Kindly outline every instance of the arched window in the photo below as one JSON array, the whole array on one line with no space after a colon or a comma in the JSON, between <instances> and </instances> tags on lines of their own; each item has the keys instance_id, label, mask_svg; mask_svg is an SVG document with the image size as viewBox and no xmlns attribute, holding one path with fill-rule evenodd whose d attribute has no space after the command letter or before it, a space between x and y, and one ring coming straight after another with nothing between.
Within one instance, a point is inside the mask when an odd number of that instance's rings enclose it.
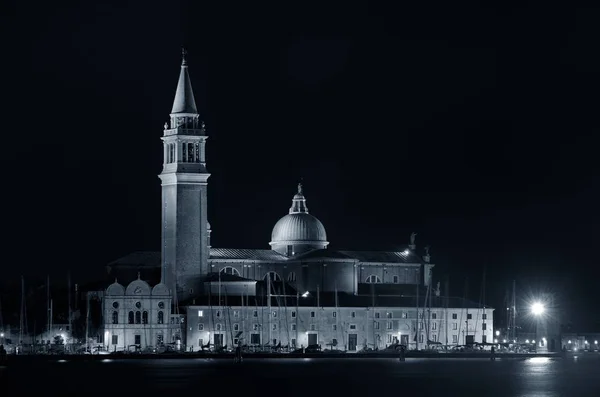
<instances>
[{"instance_id":1,"label":"arched window","mask_svg":"<svg viewBox=\"0 0 600 397\"><path fill-rule=\"evenodd\" d=\"M144 311L142 315L142 324L148 324L148 312L146 311Z\"/></svg>"},{"instance_id":2,"label":"arched window","mask_svg":"<svg viewBox=\"0 0 600 397\"><path fill-rule=\"evenodd\" d=\"M375 275L371 275L367 277L366 282L367 283L381 283L381 279L377 276Z\"/></svg>"},{"instance_id":3,"label":"arched window","mask_svg":"<svg viewBox=\"0 0 600 397\"><path fill-rule=\"evenodd\" d=\"M118 313L117 311L113 311L112 316L112 324L118 324Z\"/></svg>"},{"instance_id":4,"label":"arched window","mask_svg":"<svg viewBox=\"0 0 600 397\"><path fill-rule=\"evenodd\" d=\"M159 311L158 313L157 322L159 324L163 324L164 322L164 315L163 311Z\"/></svg>"},{"instance_id":5,"label":"arched window","mask_svg":"<svg viewBox=\"0 0 600 397\"><path fill-rule=\"evenodd\" d=\"M233 275L238 276L240 276L240 274L238 270L233 267L229 266L225 266L227 267L222 268L220 272L220 273Z\"/></svg>"},{"instance_id":6,"label":"arched window","mask_svg":"<svg viewBox=\"0 0 600 397\"><path fill-rule=\"evenodd\" d=\"M216 331L221 331L221 324L216 324Z\"/></svg>"},{"instance_id":7,"label":"arched window","mask_svg":"<svg viewBox=\"0 0 600 397\"><path fill-rule=\"evenodd\" d=\"M140 311L136 311L135 316L135 322L136 324L140 324L141 322L141 313Z\"/></svg>"},{"instance_id":8,"label":"arched window","mask_svg":"<svg viewBox=\"0 0 600 397\"><path fill-rule=\"evenodd\" d=\"M128 323L130 324L134 324L134 313L133 311L129 311L128 316Z\"/></svg>"},{"instance_id":9,"label":"arched window","mask_svg":"<svg viewBox=\"0 0 600 397\"><path fill-rule=\"evenodd\" d=\"M290 282L295 282L296 280L296 276L295 272L292 272L288 273L287 281L288 280Z\"/></svg>"},{"instance_id":10,"label":"arched window","mask_svg":"<svg viewBox=\"0 0 600 397\"><path fill-rule=\"evenodd\" d=\"M271 281L281 281L281 277L275 272L271 271L272 272L269 272L265 275L264 280L266 281L268 277L269 277Z\"/></svg>"}]
</instances>

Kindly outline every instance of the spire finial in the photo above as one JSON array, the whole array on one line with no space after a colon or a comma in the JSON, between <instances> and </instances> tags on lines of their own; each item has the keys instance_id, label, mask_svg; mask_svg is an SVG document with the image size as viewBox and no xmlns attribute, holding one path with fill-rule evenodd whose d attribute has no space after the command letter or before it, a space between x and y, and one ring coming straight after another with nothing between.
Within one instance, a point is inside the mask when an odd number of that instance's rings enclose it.
<instances>
[{"instance_id":1,"label":"spire finial","mask_svg":"<svg viewBox=\"0 0 600 397\"><path fill-rule=\"evenodd\" d=\"M302 184L301 182L299 183L298 184L298 193L299 195L303 195L303 191Z\"/></svg>"},{"instance_id":2,"label":"spire finial","mask_svg":"<svg viewBox=\"0 0 600 397\"><path fill-rule=\"evenodd\" d=\"M139 270L137 276L138 276L138 280L142 279L141 278L141 273Z\"/></svg>"},{"instance_id":3,"label":"spire finial","mask_svg":"<svg viewBox=\"0 0 600 397\"><path fill-rule=\"evenodd\" d=\"M186 58L187 54L187 50L182 46L181 50L182 56L182 66L183 66L187 65L187 61Z\"/></svg>"},{"instance_id":4,"label":"spire finial","mask_svg":"<svg viewBox=\"0 0 600 397\"><path fill-rule=\"evenodd\" d=\"M115 284L118 284L118 280L116 276L115 279Z\"/></svg>"}]
</instances>

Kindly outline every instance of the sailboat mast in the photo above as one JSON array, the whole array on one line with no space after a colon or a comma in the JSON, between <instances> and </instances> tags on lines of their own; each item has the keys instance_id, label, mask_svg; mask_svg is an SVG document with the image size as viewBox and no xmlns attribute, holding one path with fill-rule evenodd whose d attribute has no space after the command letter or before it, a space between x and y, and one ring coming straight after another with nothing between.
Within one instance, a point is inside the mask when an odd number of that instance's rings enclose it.
<instances>
[{"instance_id":1,"label":"sailboat mast","mask_svg":"<svg viewBox=\"0 0 600 397\"><path fill-rule=\"evenodd\" d=\"M268 326L269 338L268 343L270 344L272 340L272 329L271 318L272 314L271 301L271 273L268 273L267 278L267 286L268 290L267 294L268 304Z\"/></svg>"},{"instance_id":2,"label":"sailboat mast","mask_svg":"<svg viewBox=\"0 0 600 397\"><path fill-rule=\"evenodd\" d=\"M446 278L445 287L445 300L444 304L445 310L445 344L447 347L448 343L448 318L449 298L449 277Z\"/></svg>"},{"instance_id":3,"label":"sailboat mast","mask_svg":"<svg viewBox=\"0 0 600 397\"><path fill-rule=\"evenodd\" d=\"M71 336L73 332L72 327L72 314L71 301L72 303L71 294L71 275L69 271L68 276L68 318L69 330L68 334L70 342L72 338L69 336ZM67 346L71 346L69 345L67 344Z\"/></svg>"},{"instance_id":4,"label":"sailboat mast","mask_svg":"<svg viewBox=\"0 0 600 397\"><path fill-rule=\"evenodd\" d=\"M25 314L25 298L24 279L22 275L21 280L21 301L20 322L19 344L20 345L24 344L23 343L24 320Z\"/></svg>"},{"instance_id":5,"label":"sailboat mast","mask_svg":"<svg viewBox=\"0 0 600 397\"><path fill-rule=\"evenodd\" d=\"M47 332L50 333L51 323L51 315L50 310L51 312L50 305L50 278L48 274L47 277L47 297L46 302L47 308Z\"/></svg>"},{"instance_id":6,"label":"sailboat mast","mask_svg":"<svg viewBox=\"0 0 600 397\"><path fill-rule=\"evenodd\" d=\"M512 325L512 339L516 341L516 283L514 279L513 281L512 302L512 320L513 318Z\"/></svg>"},{"instance_id":7,"label":"sailboat mast","mask_svg":"<svg viewBox=\"0 0 600 397\"><path fill-rule=\"evenodd\" d=\"M420 269L417 269L416 301L416 315L415 330L415 334L416 350L419 350L419 332L420 334L419 326L419 322L420 294L419 292L420 288Z\"/></svg>"}]
</instances>

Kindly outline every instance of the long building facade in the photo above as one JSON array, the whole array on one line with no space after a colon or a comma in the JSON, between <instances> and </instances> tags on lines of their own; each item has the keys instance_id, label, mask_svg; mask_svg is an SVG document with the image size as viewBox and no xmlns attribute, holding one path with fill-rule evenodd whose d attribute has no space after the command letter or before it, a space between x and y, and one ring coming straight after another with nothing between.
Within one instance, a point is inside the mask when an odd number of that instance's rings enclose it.
<instances>
[{"instance_id":1,"label":"long building facade","mask_svg":"<svg viewBox=\"0 0 600 397\"><path fill-rule=\"evenodd\" d=\"M207 218L208 171L205 150L208 137L195 103L187 63L184 57L169 122L165 123L163 138L164 153L163 170L160 176L162 187L162 252L136 252L107 265L108 278L115 281L97 294L102 300L102 343L112 350L173 344L188 351L217 346L231 346L241 342L247 346L296 348L312 345L344 350L379 349L398 343L417 349L433 345L460 345L491 342L493 338L493 309L465 300L445 296L433 282L433 265L427 248L420 254L413 234L404 250L390 252L331 250L324 225L309 211L303 185L298 185L289 210L274 226L268 249L211 248L211 227Z\"/></svg>"}]
</instances>

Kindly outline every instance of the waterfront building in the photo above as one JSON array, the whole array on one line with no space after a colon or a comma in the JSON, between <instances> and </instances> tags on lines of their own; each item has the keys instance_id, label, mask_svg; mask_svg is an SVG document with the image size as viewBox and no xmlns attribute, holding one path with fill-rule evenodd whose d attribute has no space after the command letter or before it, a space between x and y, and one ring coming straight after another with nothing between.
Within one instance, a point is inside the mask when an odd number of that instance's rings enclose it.
<instances>
[{"instance_id":1,"label":"waterfront building","mask_svg":"<svg viewBox=\"0 0 600 397\"><path fill-rule=\"evenodd\" d=\"M412 233L408 245L400 250L387 252L331 250L324 224L309 212L303 186L299 184L288 212L274 225L268 249L211 248L211 227L207 218L208 173L205 152L208 137L195 103L187 62L184 56L169 121L165 123L163 132L164 162L160 178L162 186L162 235L161 252L140 252L131 254L108 265L107 272L114 283L94 294L101 303L103 316L100 334L103 344L110 350L120 350L135 346L142 348L170 343L187 350L199 350L202 345L231 346L241 340L244 344L256 346L296 347L314 345L351 351L364 348L381 349L399 342L414 349L435 345L460 345L493 341L493 309L463 299L447 297L433 281L433 264L427 247L419 253Z\"/></svg>"}]
</instances>

